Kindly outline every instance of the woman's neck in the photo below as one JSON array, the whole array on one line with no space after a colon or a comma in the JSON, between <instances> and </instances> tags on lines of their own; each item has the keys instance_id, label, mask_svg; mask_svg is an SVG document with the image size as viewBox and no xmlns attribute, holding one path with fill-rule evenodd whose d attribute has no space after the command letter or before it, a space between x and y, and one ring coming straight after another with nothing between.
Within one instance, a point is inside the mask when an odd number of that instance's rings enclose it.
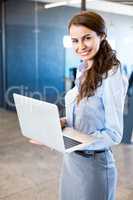
<instances>
[{"instance_id":1,"label":"woman's neck","mask_svg":"<svg viewBox=\"0 0 133 200\"><path fill-rule=\"evenodd\" d=\"M93 60L90 60L85 62L85 67L87 70L91 68L93 64Z\"/></svg>"}]
</instances>

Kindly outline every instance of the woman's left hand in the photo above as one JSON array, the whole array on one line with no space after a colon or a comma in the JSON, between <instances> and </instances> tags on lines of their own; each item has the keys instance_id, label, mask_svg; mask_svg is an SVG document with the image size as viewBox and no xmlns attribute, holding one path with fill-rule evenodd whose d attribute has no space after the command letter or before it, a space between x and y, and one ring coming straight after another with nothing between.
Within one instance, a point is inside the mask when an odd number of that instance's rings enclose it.
<instances>
[{"instance_id":1,"label":"woman's left hand","mask_svg":"<svg viewBox=\"0 0 133 200\"><path fill-rule=\"evenodd\" d=\"M31 140L33 139L29 140L30 143L39 145L43 145L43 144L35 140Z\"/></svg>"}]
</instances>

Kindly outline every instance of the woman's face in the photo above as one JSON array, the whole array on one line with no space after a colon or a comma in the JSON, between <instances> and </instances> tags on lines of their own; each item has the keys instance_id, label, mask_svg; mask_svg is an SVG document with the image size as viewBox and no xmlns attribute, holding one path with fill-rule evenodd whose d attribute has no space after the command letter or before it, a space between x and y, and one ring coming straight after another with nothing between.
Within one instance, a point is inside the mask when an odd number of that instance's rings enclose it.
<instances>
[{"instance_id":1,"label":"woman's face","mask_svg":"<svg viewBox=\"0 0 133 200\"><path fill-rule=\"evenodd\" d=\"M90 29L84 26L81 26L71 25L70 30L70 35L72 42L73 47L76 54L80 56L80 58L84 61L92 61L94 57L98 51L100 46L101 40L101 36L98 36L97 33Z\"/></svg>"}]
</instances>

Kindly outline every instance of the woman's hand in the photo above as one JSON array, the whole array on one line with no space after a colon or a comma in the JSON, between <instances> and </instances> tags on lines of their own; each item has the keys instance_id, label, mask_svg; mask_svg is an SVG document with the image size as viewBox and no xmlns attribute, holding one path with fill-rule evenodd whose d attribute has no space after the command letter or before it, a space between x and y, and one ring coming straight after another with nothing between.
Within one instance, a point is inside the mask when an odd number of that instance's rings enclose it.
<instances>
[{"instance_id":1,"label":"woman's hand","mask_svg":"<svg viewBox=\"0 0 133 200\"><path fill-rule=\"evenodd\" d=\"M61 119L60 117L60 121L61 127L62 129L66 127L67 122L66 117L62 117Z\"/></svg>"},{"instance_id":2,"label":"woman's hand","mask_svg":"<svg viewBox=\"0 0 133 200\"><path fill-rule=\"evenodd\" d=\"M30 143L39 145L43 145L43 144L35 140L31 140L33 139L29 140Z\"/></svg>"}]
</instances>

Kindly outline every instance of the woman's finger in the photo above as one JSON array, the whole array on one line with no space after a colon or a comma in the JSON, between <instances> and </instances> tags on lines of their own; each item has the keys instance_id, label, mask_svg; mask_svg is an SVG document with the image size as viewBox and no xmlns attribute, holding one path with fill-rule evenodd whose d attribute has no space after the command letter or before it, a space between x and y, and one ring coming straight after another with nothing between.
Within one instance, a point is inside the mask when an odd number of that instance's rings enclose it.
<instances>
[{"instance_id":1,"label":"woman's finger","mask_svg":"<svg viewBox=\"0 0 133 200\"><path fill-rule=\"evenodd\" d=\"M39 145L43 145L43 144L37 141L30 139L32 140L29 140L30 143Z\"/></svg>"}]
</instances>

